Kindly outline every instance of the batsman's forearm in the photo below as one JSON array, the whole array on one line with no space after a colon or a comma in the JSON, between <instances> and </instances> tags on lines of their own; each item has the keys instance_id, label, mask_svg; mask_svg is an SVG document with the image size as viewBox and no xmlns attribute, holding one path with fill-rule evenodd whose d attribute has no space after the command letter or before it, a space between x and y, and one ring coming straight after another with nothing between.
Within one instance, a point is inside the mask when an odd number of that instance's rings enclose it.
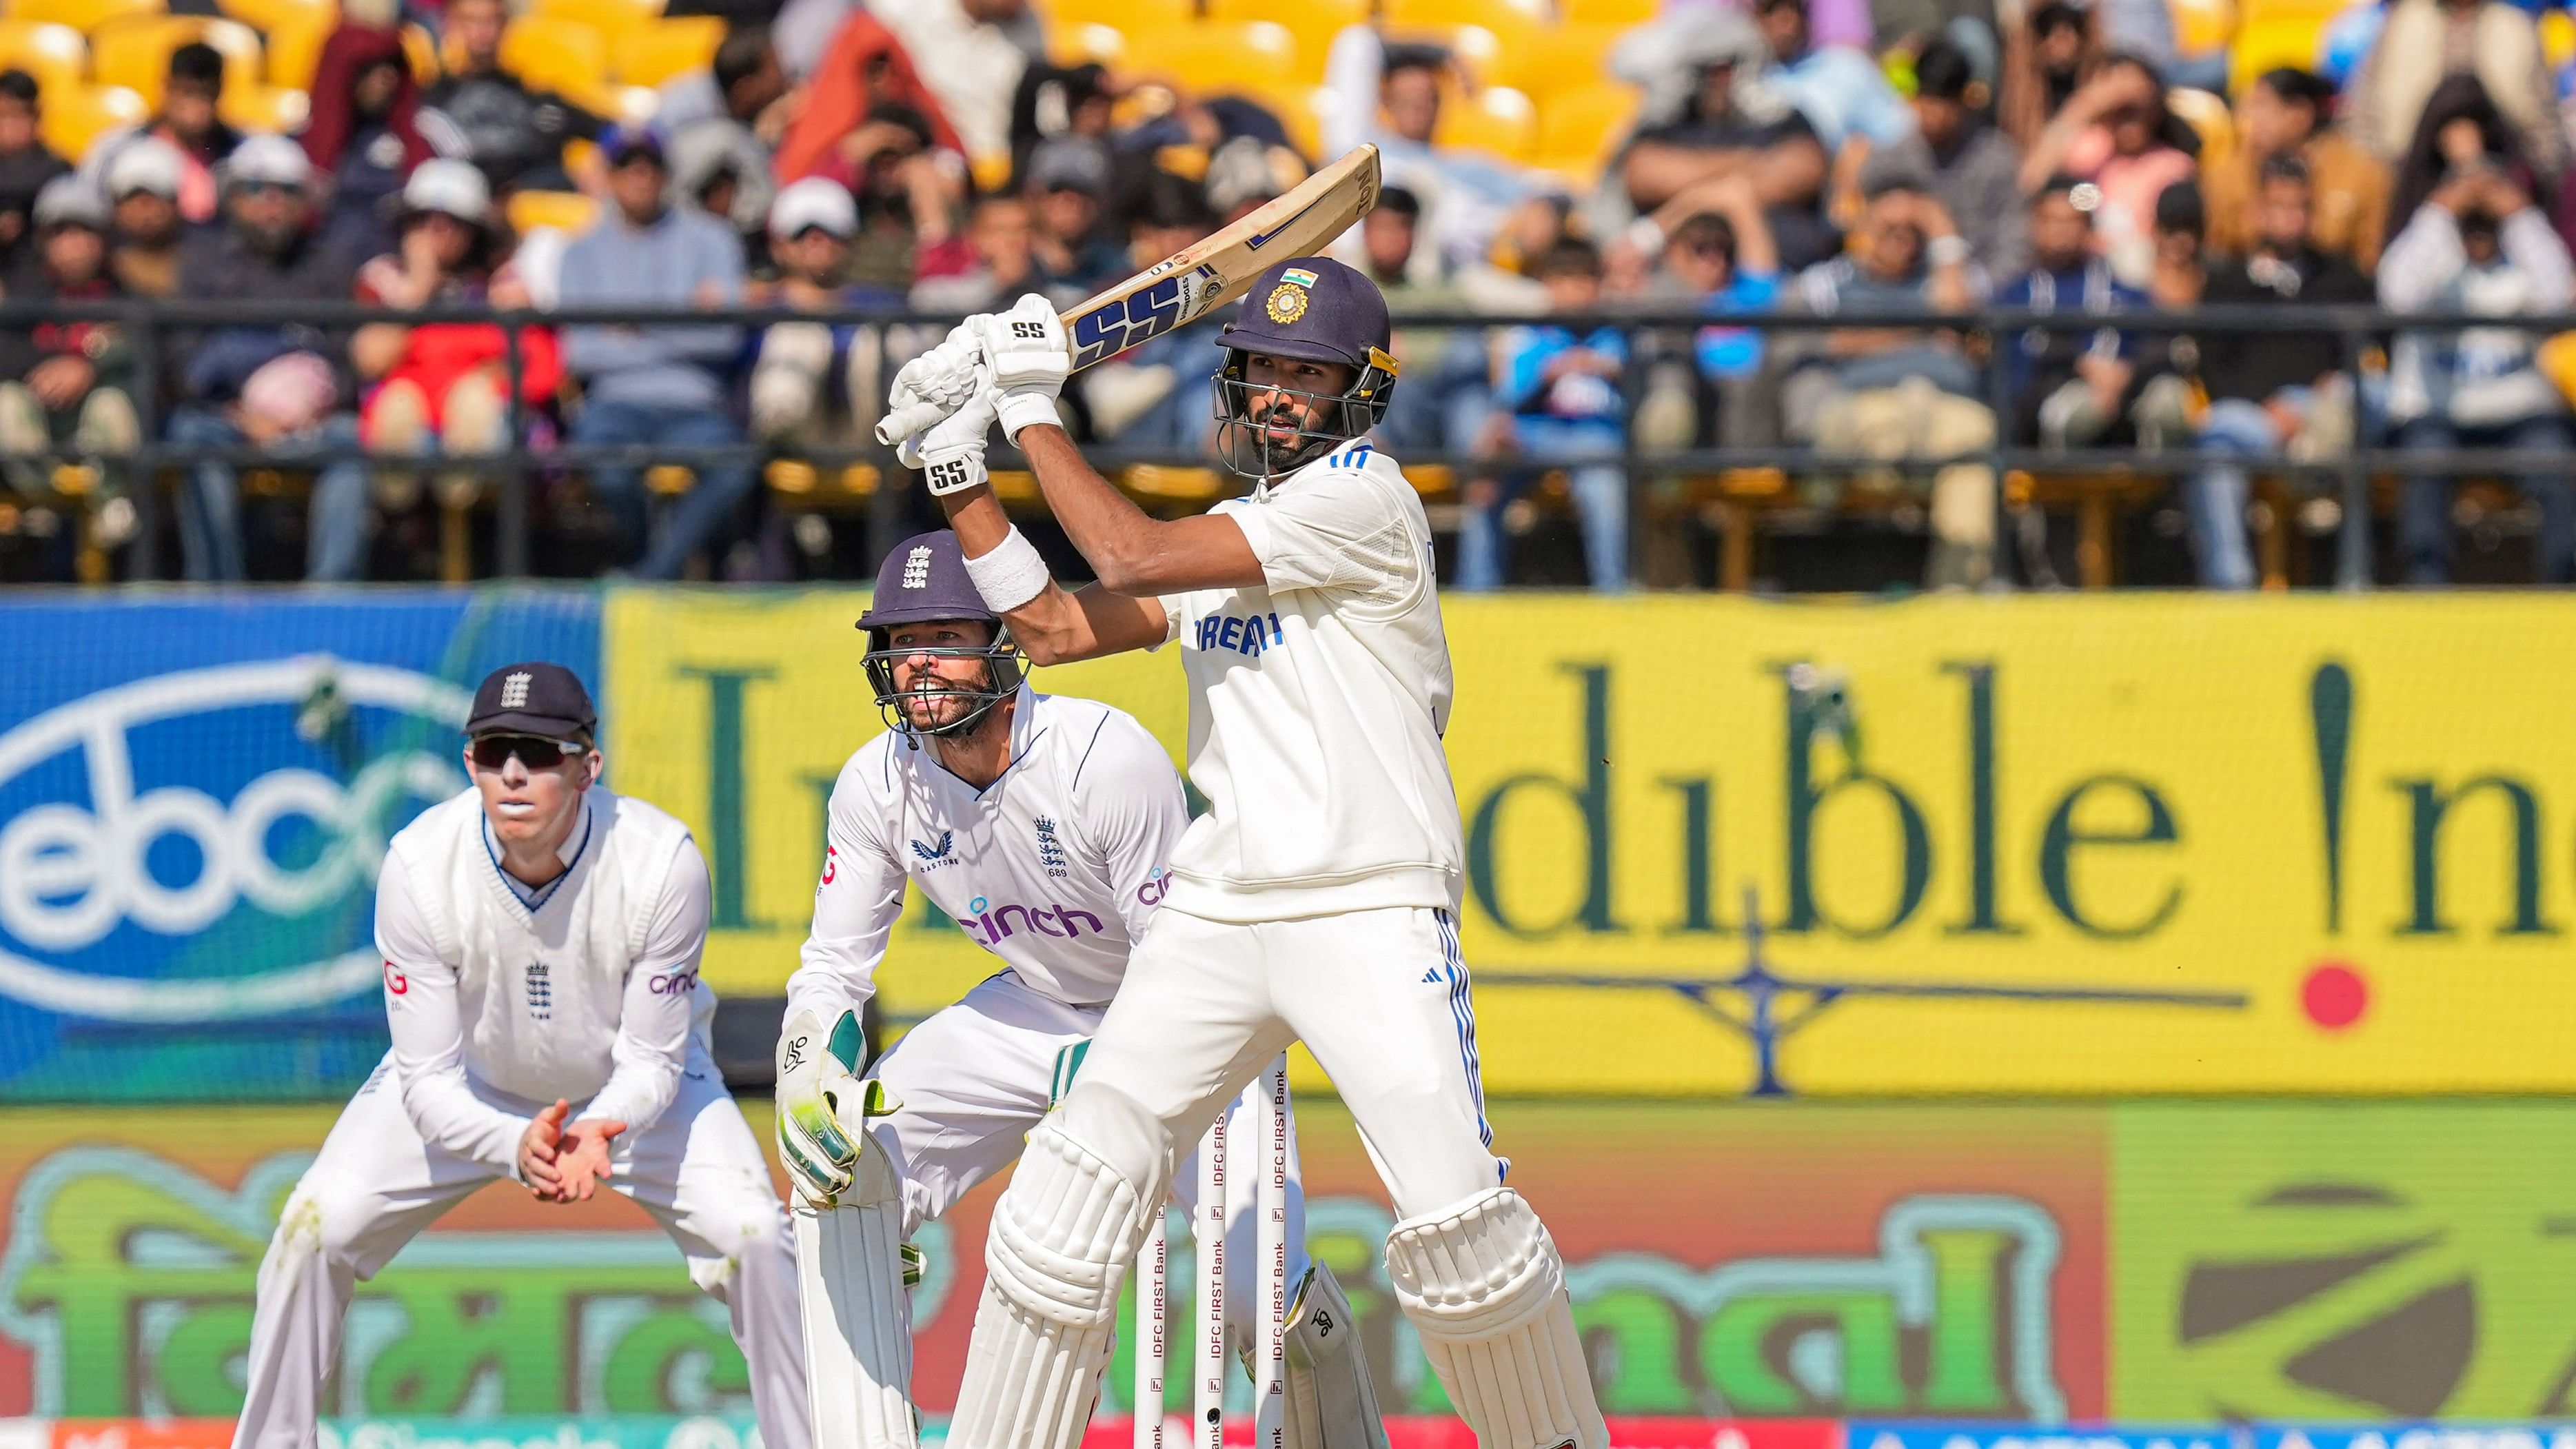
<instances>
[{"instance_id":1,"label":"batsman's forearm","mask_svg":"<svg viewBox=\"0 0 2576 1449\"><path fill-rule=\"evenodd\" d=\"M1100 585L1116 593L1159 593L1143 576L1140 565L1151 555L1157 523L1090 466L1062 428L1035 423L1022 429L1016 440L1030 462L1048 506L1074 546L1091 565Z\"/></svg>"}]
</instances>

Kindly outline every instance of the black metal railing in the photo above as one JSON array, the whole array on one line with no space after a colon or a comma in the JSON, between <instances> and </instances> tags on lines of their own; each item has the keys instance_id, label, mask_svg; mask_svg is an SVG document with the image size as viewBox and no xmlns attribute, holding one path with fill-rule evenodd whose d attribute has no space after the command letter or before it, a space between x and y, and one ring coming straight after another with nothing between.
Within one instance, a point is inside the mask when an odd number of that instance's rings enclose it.
<instances>
[{"instance_id":1,"label":"black metal railing","mask_svg":"<svg viewBox=\"0 0 2576 1449\"><path fill-rule=\"evenodd\" d=\"M162 437L169 363L183 335L210 327L292 325L335 331L373 323L492 323L508 336L508 446L486 454L438 456L436 469L477 471L493 481L496 571L505 578L530 572L530 470L550 468L748 465L787 455L825 468L867 462L899 477L892 451L872 441L783 450L758 440L718 447L531 446L519 335L529 327L719 325L755 329L782 322L864 326L883 379L956 322L955 315L896 309L565 309L547 312L444 306L397 312L355 304L278 304L191 298L103 303L45 303L0 299L0 332L65 320L115 323L126 331L144 442L124 464L146 479L200 461L304 469L356 456L384 465L396 459L343 447L209 449L173 444ZM1642 517L1640 490L1648 478L1766 467L1809 474L1888 469L1927 470L1958 461L2059 475L2179 475L2215 465L2248 466L2242 454L2186 449L2045 449L2011 441L2013 338L2032 332L2197 335L2260 332L2332 333L2351 377L2392 334L2504 328L2540 335L2576 331L2576 314L2501 318L2450 313L2395 315L2371 307L2286 304L2102 313L1991 308L1965 313L1725 314L1615 307L1584 313L1397 312L1398 330L1486 331L1528 325L1588 330L1607 325L1671 341L1671 356L1686 357L1689 336L1710 325L1777 335L1864 329L1943 331L1986 340L1973 355L1996 423L1996 445L1971 456L1903 459L1835 455L1804 446L1730 444L1641 451L1630 431L1624 451L1595 460L1626 470L1632 518ZM2566 468L2567 456L2481 448L2432 451L2376 447L2365 433L2351 450L2327 459L2264 458L2250 464L2264 473L2316 481L2339 503L2335 582L2348 590L2371 582L2370 481L2376 474L2517 474ZM137 580L162 577L163 490L147 485L133 490L138 515L126 573ZM879 487L870 503L868 560L879 559L908 521L896 489ZM1143 463L1207 467L1209 458L1106 445L1085 450L1104 469ZM1625 416L1633 418L1654 364L1646 348L1632 346L1621 386ZM1510 465L1474 451L1456 449L1402 460L1469 471ZM1996 564L2011 582L2012 549L1998 546ZM994 465L1007 467L1007 449L996 447Z\"/></svg>"}]
</instances>

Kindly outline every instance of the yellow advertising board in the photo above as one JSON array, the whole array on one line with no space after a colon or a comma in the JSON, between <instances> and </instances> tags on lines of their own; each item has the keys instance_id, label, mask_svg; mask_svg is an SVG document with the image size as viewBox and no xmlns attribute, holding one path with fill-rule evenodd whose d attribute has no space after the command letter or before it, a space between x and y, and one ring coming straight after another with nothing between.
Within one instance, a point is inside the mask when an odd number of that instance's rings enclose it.
<instances>
[{"instance_id":1,"label":"yellow advertising board","mask_svg":"<svg viewBox=\"0 0 2576 1449\"><path fill-rule=\"evenodd\" d=\"M1470 846L1463 940L1477 975L1482 1058L1491 1090L1622 1094L2554 1091L2576 1086L2575 1017L2576 602L2543 597L2026 597L1786 604L1703 596L1599 600L1548 595L1446 600L1459 697L1447 741ZM822 801L840 761L882 727L859 668L856 593L725 595L621 591L609 600L604 645L614 779L693 821L719 874L708 975L722 990L772 994L794 966L820 853ZM917 910L898 934L883 980L897 1015L934 1010L992 967L963 935ZM1127 707L1178 753L1187 709L1172 661L1142 655L1041 672L1038 686Z\"/></svg>"}]
</instances>

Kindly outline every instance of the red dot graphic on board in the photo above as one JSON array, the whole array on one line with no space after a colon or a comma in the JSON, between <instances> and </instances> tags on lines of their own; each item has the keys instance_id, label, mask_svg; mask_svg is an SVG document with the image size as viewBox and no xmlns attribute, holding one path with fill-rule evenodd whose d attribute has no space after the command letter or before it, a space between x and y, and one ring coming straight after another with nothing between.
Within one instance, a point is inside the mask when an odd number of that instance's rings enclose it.
<instances>
[{"instance_id":1,"label":"red dot graphic on board","mask_svg":"<svg viewBox=\"0 0 2576 1449\"><path fill-rule=\"evenodd\" d=\"M2310 1019L2319 1026L2331 1030L2341 1030L2354 1024L2367 1012L2369 996L2367 982L2355 968L2340 962L2325 962L2314 968L2303 981L2301 989L2302 1006Z\"/></svg>"}]
</instances>

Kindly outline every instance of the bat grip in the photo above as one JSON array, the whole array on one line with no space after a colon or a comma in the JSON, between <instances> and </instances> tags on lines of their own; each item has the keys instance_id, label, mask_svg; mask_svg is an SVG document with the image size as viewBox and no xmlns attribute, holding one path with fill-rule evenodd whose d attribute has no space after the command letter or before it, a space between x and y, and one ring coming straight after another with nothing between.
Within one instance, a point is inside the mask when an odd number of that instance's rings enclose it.
<instances>
[{"instance_id":1,"label":"bat grip","mask_svg":"<svg viewBox=\"0 0 2576 1449\"><path fill-rule=\"evenodd\" d=\"M893 445L906 440L939 421L946 411L936 402L922 402L904 406L891 412L876 425L875 435L880 444Z\"/></svg>"}]
</instances>

